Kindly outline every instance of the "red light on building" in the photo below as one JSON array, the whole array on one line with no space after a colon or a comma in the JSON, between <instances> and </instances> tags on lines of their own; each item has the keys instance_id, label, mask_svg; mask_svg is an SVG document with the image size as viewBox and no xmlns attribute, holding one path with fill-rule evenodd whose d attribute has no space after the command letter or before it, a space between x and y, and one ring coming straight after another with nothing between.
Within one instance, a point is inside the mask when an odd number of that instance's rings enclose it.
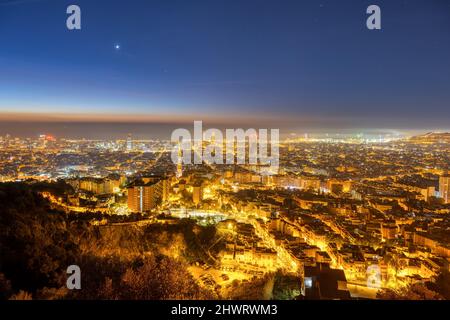
<instances>
[{"instance_id":1,"label":"red light on building","mask_svg":"<svg viewBox=\"0 0 450 320\"><path fill-rule=\"evenodd\" d=\"M50 135L46 135L45 138L45 140L54 142L55 140L56 142L56 138L54 136Z\"/></svg>"}]
</instances>

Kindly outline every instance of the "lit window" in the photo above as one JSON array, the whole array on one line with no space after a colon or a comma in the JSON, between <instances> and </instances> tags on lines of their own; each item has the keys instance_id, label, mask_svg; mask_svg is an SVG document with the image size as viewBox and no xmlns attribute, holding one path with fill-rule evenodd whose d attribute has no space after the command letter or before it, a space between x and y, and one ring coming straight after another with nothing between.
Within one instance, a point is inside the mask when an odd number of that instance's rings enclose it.
<instances>
[{"instance_id":1,"label":"lit window","mask_svg":"<svg viewBox=\"0 0 450 320\"><path fill-rule=\"evenodd\" d=\"M310 277L306 277L304 281L305 284L305 288L312 288L312 278Z\"/></svg>"}]
</instances>

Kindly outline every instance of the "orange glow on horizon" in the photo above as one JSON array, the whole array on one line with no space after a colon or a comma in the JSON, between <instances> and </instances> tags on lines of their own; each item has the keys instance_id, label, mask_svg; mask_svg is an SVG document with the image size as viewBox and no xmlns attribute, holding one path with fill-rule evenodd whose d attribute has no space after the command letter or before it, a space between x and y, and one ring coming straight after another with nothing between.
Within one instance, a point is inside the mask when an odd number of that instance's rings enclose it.
<instances>
[{"instance_id":1,"label":"orange glow on horizon","mask_svg":"<svg viewBox=\"0 0 450 320\"><path fill-rule=\"evenodd\" d=\"M252 115L238 114L234 115L232 114L222 115L218 114L212 115L197 113L185 114L181 113L177 114L130 114L108 113L58 113L44 112L40 113L36 112L4 112L0 111L0 121L13 122L106 122L143 123L147 122L152 123L188 123L197 120L207 121L218 124L223 123L251 123L257 121L266 121L274 118L272 116L260 115L256 116Z\"/></svg>"}]
</instances>

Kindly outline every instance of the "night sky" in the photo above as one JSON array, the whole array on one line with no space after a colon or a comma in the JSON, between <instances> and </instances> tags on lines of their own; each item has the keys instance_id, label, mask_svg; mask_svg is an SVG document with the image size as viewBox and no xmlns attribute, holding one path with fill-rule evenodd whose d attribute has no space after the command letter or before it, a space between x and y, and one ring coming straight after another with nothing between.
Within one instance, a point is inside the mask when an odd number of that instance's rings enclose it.
<instances>
[{"instance_id":1,"label":"night sky","mask_svg":"<svg viewBox=\"0 0 450 320\"><path fill-rule=\"evenodd\" d=\"M242 123L294 130L311 129L416 129L445 130L450 128L450 0L353 0L331 1L237 0L209 1L183 0L119 0L0 0L0 121L129 121L170 122L200 120L227 124ZM71 4L80 5L82 12L82 31L69 31L66 27L66 7ZM369 31L366 27L366 8L371 4L380 5L382 12L382 30Z\"/></svg>"}]
</instances>

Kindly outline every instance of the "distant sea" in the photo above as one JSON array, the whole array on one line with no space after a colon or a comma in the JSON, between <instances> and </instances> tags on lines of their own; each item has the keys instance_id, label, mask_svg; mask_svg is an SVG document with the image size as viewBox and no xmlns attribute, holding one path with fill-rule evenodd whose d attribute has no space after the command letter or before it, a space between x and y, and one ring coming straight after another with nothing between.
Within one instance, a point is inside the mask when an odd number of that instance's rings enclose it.
<instances>
[{"instance_id":1,"label":"distant sea","mask_svg":"<svg viewBox=\"0 0 450 320\"><path fill-rule=\"evenodd\" d=\"M90 139L109 140L126 139L130 133L134 139L141 139L146 140L155 139L170 139L172 131L178 128L185 128L193 132L193 122L187 123L155 123L95 122L20 122L0 121L0 136L5 136L7 133L13 137L28 138L35 138L42 134L52 135L57 138L80 139ZM362 134L366 137L415 135L429 132L426 130L402 130L402 131L383 129L343 129L331 128L327 129L319 128L294 128L280 128L280 138L283 139L289 137L302 137L307 136L311 138L316 137L340 137L361 135ZM211 126L224 131L227 128L237 129L229 126ZM246 129L253 127L250 123L249 125L241 128ZM206 122L203 129L205 130L209 127ZM272 129L266 127L261 128ZM254 127L256 129L260 127Z\"/></svg>"},{"instance_id":2,"label":"distant sea","mask_svg":"<svg viewBox=\"0 0 450 320\"><path fill-rule=\"evenodd\" d=\"M180 124L142 123L127 123L85 122L81 123L77 122L66 122L62 123L54 122L0 122L0 136L5 136L7 133L13 137L28 138L37 137L41 134L53 135L57 138L82 139L94 139L107 140L126 139L128 134L132 134L134 139L170 139L171 132L175 129L180 127Z\"/></svg>"}]
</instances>

